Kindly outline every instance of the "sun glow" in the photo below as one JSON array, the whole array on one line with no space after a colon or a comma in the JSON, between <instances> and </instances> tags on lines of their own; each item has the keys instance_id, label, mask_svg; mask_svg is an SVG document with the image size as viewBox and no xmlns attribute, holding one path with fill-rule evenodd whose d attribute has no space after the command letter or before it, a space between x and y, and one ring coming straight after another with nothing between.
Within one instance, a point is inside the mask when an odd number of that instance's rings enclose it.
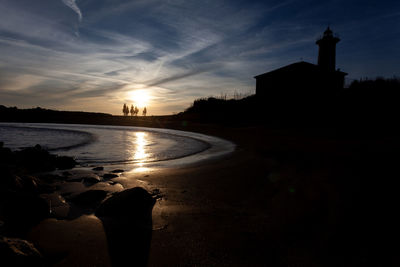
<instances>
[{"instance_id":1,"label":"sun glow","mask_svg":"<svg viewBox=\"0 0 400 267\"><path fill-rule=\"evenodd\" d=\"M148 92L145 90L139 89L141 90L138 90L130 91L128 94L129 99L133 102L133 105L139 107L137 108L142 108L148 106L149 100L150 100L150 96Z\"/></svg>"}]
</instances>

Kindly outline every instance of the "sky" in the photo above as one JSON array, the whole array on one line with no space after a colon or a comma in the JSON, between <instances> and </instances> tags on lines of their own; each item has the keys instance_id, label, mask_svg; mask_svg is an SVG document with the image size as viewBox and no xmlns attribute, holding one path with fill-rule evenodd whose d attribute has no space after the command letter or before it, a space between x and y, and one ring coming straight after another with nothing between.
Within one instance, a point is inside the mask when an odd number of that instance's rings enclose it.
<instances>
[{"instance_id":1,"label":"sky","mask_svg":"<svg viewBox=\"0 0 400 267\"><path fill-rule=\"evenodd\" d=\"M356 0L267 0L261 1L241 0L36 0L0 0L0 105L24 108L38 107L63 110L102 112L120 115L124 103L147 107L147 115L168 115L184 111L196 98L255 94L255 76L301 60L317 64L318 46L314 43L328 25L341 39L337 46L337 67L348 74L346 84L355 79L400 76L400 0Z\"/></svg>"}]
</instances>

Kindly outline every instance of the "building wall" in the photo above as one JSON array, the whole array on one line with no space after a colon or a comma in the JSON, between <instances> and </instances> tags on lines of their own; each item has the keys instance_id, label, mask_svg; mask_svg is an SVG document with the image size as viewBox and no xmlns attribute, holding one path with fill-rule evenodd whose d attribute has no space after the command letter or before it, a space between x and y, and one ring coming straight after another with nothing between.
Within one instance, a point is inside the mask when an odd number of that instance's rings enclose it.
<instances>
[{"instance_id":1,"label":"building wall","mask_svg":"<svg viewBox=\"0 0 400 267\"><path fill-rule=\"evenodd\" d=\"M294 99L311 99L328 96L334 94L344 86L344 74L336 72L325 72L317 69L312 71L305 71L299 70L288 72L274 73L270 75L267 75L256 78L256 95L261 98L267 98L271 100Z\"/></svg>"}]
</instances>

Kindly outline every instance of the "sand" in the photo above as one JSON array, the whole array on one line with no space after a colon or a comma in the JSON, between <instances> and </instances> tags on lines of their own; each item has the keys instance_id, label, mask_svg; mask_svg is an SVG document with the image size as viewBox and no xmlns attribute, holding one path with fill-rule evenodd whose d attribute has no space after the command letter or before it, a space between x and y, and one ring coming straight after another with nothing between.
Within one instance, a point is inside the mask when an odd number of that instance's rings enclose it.
<instances>
[{"instance_id":1,"label":"sand","mask_svg":"<svg viewBox=\"0 0 400 267\"><path fill-rule=\"evenodd\" d=\"M119 181L126 188L140 185L149 191L160 190L162 196L153 208L153 229L148 262L149 266L360 266L394 261L394 254L384 246L393 226L388 223L379 235L372 231L365 235L368 228L382 226L382 220L387 221L385 210L393 208L388 199L392 193L388 174L394 175L399 143L395 138L371 137L364 138L339 135L327 130L273 130L261 127L243 128L224 128L213 126L196 129L201 132L222 137L234 142L238 145L235 152L218 160L170 169L151 170L138 173L125 173ZM66 223L47 220L32 231L33 240L40 248L51 254L58 240L50 240L46 237L62 233L72 238L77 233L83 234L79 242L65 241L62 250L68 255L58 265L106 266L110 264L104 231L96 218L88 216ZM369 192L375 192L376 202L385 202L384 210L371 205ZM127 266L135 264L135 258L130 256ZM59 230L53 231L55 224L60 224ZM96 253L102 257L101 264L97 258Z\"/></svg>"}]
</instances>

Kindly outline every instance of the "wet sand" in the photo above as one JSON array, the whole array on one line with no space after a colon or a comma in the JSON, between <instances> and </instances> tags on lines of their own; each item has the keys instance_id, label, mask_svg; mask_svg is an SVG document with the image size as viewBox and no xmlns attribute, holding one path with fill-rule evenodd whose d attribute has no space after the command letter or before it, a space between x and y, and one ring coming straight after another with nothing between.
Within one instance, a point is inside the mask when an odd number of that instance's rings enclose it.
<instances>
[{"instance_id":1,"label":"wet sand","mask_svg":"<svg viewBox=\"0 0 400 267\"><path fill-rule=\"evenodd\" d=\"M291 130L272 130L260 127L229 129L211 127L199 129L204 133L215 135L233 141L238 145L235 152L219 160L201 163L195 166L156 170L133 174L125 174L117 180L126 188L140 185L149 191L159 190L161 195L153 209L153 229L148 262L150 266L365 266L389 265L395 261L394 249L388 246L394 226L392 218L394 206L393 177L399 174L396 165L400 143L395 138L348 136L336 135L324 130L295 131ZM88 244L92 244L91 251L98 251L105 257L104 231L96 221L91 221L97 227L85 226L96 232L91 243L78 242L66 250L86 251ZM74 260L81 259L85 261L91 259L79 255ZM68 226L64 230L74 232L74 226ZM130 257L130 263L135 264L135 257ZM32 231L44 231L48 226ZM104 260L101 265L110 263Z\"/></svg>"}]
</instances>

